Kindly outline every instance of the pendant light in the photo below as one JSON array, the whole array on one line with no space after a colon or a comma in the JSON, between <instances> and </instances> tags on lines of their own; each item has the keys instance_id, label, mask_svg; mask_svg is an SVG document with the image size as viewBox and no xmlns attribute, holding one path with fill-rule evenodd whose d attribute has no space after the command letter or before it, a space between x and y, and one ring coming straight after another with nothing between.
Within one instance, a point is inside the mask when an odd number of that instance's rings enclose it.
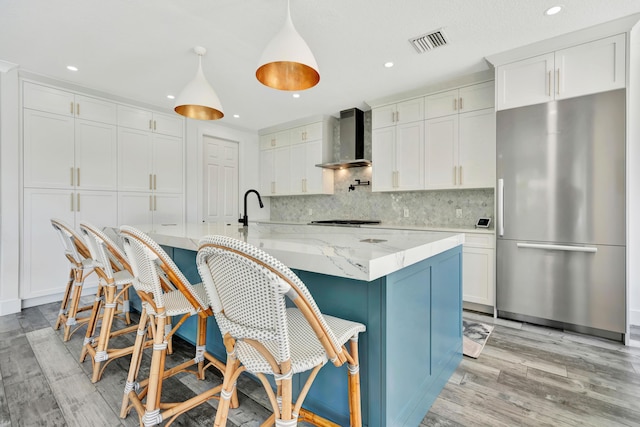
<instances>
[{"instance_id":1,"label":"pendant light","mask_svg":"<svg viewBox=\"0 0 640 427\"><path fill-rule=\"evenodd\" d=\"M313 54L307 44L296 30L292 22L290 14L289 0L287 0L287 14L284 26L276 36L270 42L265 49L256 71L256 77L263 84L274 89L290 91L298 91L308 89L316 85L320 79L318 66Z\"/></svg>"},{"instance_id":2,"label":"pendant light","mask_svg":"<svg viewBox=\"0 0 640 427\"><path fill-rule=\"evenodd\" d=\"M179 114L189 118L201 120L214 120L221 119L224 115L220 101L214 90L208 82L203 74L201 62L203 57L206 53L205 47L195 47L194 52L198 55L199 59L198 71L192 81L187 84L176 99L174 110Z\"/></svg>"}]
</instances>

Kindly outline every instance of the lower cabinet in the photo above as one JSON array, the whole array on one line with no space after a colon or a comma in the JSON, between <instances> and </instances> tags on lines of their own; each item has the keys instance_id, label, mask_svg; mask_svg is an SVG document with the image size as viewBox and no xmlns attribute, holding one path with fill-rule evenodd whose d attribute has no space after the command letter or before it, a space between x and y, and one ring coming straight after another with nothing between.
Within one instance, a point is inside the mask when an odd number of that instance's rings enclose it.
<instances>
[{"instance_id":1,"label":"lower cabinet","mask_svg":"<svg viewBox=\"0 0 640 427\"><path fill-rule=\"evenodd\" d=\"M118 196L118 213L119 225L165 224L181 224L184 220L184 211L182 194L168 194L141 192L121 192Z\"/></svg>"},{"instance_id":2,"label":"lower cabinet","mask_svg":"<svg viewBox=\"0 0 640 427\"><path fill-rule=\"evenodd\" d=\"M64 292L66 285L66 279L69 275L69 263L65 257L61 241L50 222L51 218L58 218L76 229L81 221L87 221L100 225L117 225L117 192L103 191L75 191L51 189L27 188L24 192L24 211L22 256L20 298L25 299L41 297ZM93 274L85 283L87 287L98 283Z\"/></svg>"},{"instance_id":3,"label":"lower cabinet","mask_svg":"<svg viewBox=\"0 0 640 427\"><path fill-rule=\"evenodd\" d=\"M495 299L495 237L493 234L465 233L465 243L463 247L463 301L465 302L483 305L487 308L493 308Z\"/></svg>"}]
</instances>

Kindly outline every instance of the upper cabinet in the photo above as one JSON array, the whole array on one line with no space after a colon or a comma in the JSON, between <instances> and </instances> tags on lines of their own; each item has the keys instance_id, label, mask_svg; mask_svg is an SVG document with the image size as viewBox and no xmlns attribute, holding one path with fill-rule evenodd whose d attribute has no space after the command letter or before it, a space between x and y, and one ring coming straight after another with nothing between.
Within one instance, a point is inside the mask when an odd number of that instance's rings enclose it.
<instances>
[{"instance_id":1,"label":"upper cabinet","mask_svg":"<svg viewBox=\"0 0 640 427\"><path fill-rule=\"evenodd\" d=\"M420 121L424 119L424 98L421 97L397 103L374 108L372 110L372 129L376 129L391 126Z\"/></svg>"},{"instance_id":2,"label":"upper cabinet","mask_svg":"<svg viewBox=\"0 0 640 427\"><path fill-rule=\"evenodd\" d=\"M438 117L490 108L494 108L494 85L492 81L467 86L452 90L431 95L425 97L425 119L430 119Z\"/></svg>"},{"instance_id":3,"label":"upper cabinet","mask_svg":"<svg viewBox=\"0 0 640 427\"><path fill-rule=\"evenodd\" d=\"M515 62L502 65L497 68L497 109L501 110L606 91L625 87L625 33L605 38Z\"/></svg>"},{"instance_id":4,"label":"upper cabinet","mask_svg":"<svg viewBox=\"0 0 640 427\"><path fill-rule=\"evenodd\" d=\"M332 160L334 118L318 121L313 121L307 124L261 135L260 140L260 161L261 193L267 196L299 195L312 194L333 194L333 171L317 167L314 165L328 162Z\"/></svg>"},{"instance_id":5,"label":"upper cabinet","mask_svg":"<svg viewBox=\"0 0 640 427\"><path fill-rule=\"evenodd\" d=\"M117 122L120 127L149 131L150 132L183 138L183 127L184 119L177 115L172 115L149 111L122 105L118 105L117 114Z\"/></svg>"}]
</instances>

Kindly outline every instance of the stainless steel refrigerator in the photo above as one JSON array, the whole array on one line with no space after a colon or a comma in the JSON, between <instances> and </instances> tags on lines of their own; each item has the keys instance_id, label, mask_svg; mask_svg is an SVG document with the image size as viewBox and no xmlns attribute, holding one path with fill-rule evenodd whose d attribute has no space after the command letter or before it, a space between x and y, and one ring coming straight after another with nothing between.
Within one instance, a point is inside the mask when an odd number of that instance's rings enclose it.
<instances>
[{"instance_id":1,"label":"stainless steel refrigerator","mask_svg":"<svg viewBox=\"0 0 640 427\"><path fill-rule=\"evenodd\" d=\"M497 112L497 204L496 221L497 243L497 316L579 331L622 340L625 329L625 90L618 90L586 96Z\"/></svg>"}]
</instances>

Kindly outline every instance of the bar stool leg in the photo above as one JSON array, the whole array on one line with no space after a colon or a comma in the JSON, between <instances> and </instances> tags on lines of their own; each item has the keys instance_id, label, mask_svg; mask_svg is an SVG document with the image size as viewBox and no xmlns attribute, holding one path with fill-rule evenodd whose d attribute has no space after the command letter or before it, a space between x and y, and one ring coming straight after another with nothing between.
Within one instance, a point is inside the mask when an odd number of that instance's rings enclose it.
<instances>
[{"instance_id":1,"label":"bar stool leg","mask_svg":"<svg viewBox=\"0 0 640 427\"><path fill-rule=\"evenodd\" d=\"M156 332L154 338L153 350L148 383L145 410L143 421L145 426L150 426L158 424L162 421L160 414L160 402L161 396L167 345L165 341L165 318L164 313L155 316L156 324Z\"/></svg>"},{"instance_id":2,"label":"bar stool leg","mask_svg":"<svg viewBox=\"0 0 640 427\"><path fill-rule=\"evenodd\" d=\"M59 314L56 323L54 330L58 330L61 325L64 319L66 322L66 317L68 313L68 309L69 299L71 291L75 278L74 268L71 268L70 270L68 282L66 286L65 293L61 303Z\"/></svg>"},{"instance_id":3,"label":"bar stool leg","mask_svg":"<svg viewBox=\"0 0 640 427\"><path fill-rule=\"evenodd\" d=\"M84 362L87 354L87 346L92 346L94 341L94 337L93 336L96 329L98 321L100 317L100 313L102 309L103 297L104 289L101 283L100 283L97 290L94 301L90 318L88 323L83 346L80 357L80 363Z\"/></svg>"},{"instance_id":4,"label":"bar stool leg","mask_svg":"<svg viewBox=\"0 0 640 427\"><path fill-rule=\"evenodd\" d=\"M68 341L71 334L71 327L77 324L76 317L81 296L84 279L84 273L82 269L75 269L75 275L74 282L72 288L72 296L67 318L64 328L64 334L63 341Z\"/></svg>"},{"instance_id":5,"label":"bar stool leg","mask_svg":"<svg viewBox=\"0 0 640 427\"><path fill-rule=\"evenodd\" d=\"M108 359L107 350L116 309L115 295L116 291L116 287L114 283L110 283L106 286L104 310L96 352L94 356L92 383L94 383L98 381L100 377L100 368L102 363Z\"/></svg>"},{"instance_id":6,"label":"bar stool leg","mask_svg":"<svg viewBox=\"0 0 640 427\"><path fill-rule=\"evenodd\" d=\"M351 427L361 427L362 425L361 403L360 384L359 365L358 344L358 336L351 338L350 343L350 354L353 359L354 363L353 365L348 365L348 388L350 412L350 421Z\"/></svg>"},{"instance_id":7,"label":"bar stool leg","mask_svg":"<svg viewBox=\"0 0 640 427\"><path fill-rule=\"evenodd\" d=\"M147 337L147 331L149 319L146 308L143 305L138 326L136 338L134 345L130 366L124 392L123 400L121 408L120 417L125 418L127 414L129 405L129 392L136 392L137 388L136 379L137 379L143 353L144 344Z\"/></svg>"}]
</instances>

